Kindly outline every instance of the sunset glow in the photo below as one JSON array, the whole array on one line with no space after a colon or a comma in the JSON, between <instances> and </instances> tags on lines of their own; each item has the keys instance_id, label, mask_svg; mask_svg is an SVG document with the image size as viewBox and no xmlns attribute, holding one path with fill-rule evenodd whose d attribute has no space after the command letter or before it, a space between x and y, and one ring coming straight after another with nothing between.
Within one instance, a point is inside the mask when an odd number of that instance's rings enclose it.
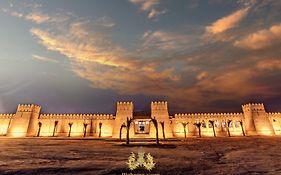
<instances>
[{"instance_id":1,"label":"sunset glow","mask_svg":"<svg viewBox=\"0 0 281 175\"><path fill-rule=\"evenodd\" d=\"M215 112L224 111L229 112L239 110L238 106L246 102L263 102L267 104L270 110L279 111L281 95L280 90L281 85L278 80L281 74L280 51L281 35L280 2L273 0L264 1L254 0L207 1L181 0L177 1L163 0L130 0L118 1L112 0L54 1L2 0L0 4L0 18L3 24L0 29L0 44L1 48L0 57L1 64L0 77L0 111L9 112L14 110L14 106L20 103L34 103L48 107L48 112L93 112L103 113L114 112L116 101L133 101L137 111L148 110L150 101L159 100L168 100L173 112Z\"/></svg>"}]
</instances>

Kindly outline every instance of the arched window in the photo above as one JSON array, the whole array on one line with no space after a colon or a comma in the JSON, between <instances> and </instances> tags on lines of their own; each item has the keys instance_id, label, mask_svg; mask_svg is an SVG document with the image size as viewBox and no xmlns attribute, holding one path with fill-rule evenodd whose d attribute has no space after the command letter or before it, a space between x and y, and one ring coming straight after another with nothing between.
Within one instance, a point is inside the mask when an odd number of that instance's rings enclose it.
<instances>
[{"instance_id":1,"label":"arched window","mask_svg":"<svg viewBox=\"0 0 281 175\"><path fill-rule=\"evenodd\" d=\"M213 127L211 122L208 122L208 128L212 128Z\"/></svg>"},{"instance_id":2,"label":"arched window","mask_svg":"<svg viewBox=\"0 0 281 175\"><path fill-rule=\"evenodd\" d=\"M221 127L220 126L219 120L218 122L217 119L214 123L214 126L217 128Z\"/></svg>"},{"instance_id":3,"label":"arched window","mask_svg":"<svg viewBox=\"0 0 281 175\"><path fill-rule=\"evenodd\" d=\"M224 119L222 122L222 127L225 128L226 127L226 123Z\"/></svg>"},{"instance_id":4,"label":"arched window","mask_svg":"<svg viewBox=\"0 0 281 175\"><path fill-rule=\"evenodd\" d=\"M233 128L233 122L232 120L229 124L229 128Z\"/></svg>"},{"instance_id":5,"label":"arched window","mask_svg":"<svg viewBox=\"0 0 281 175\"><path fill-rule=\"evenodd\" d=\"M238 128L240 127L240 125L239 121L235 121L235 127Z\"/></svg>"},{"instance_id":6,"label":"arched window","mask_svg":"<svg viewBox=\"0 0 281 175\"><path fill-rule=\"evenodd\" d=\"M205 128L206 128L206 124L204 120L202 122L202 127Z\"/></svg>"}]
</instances>

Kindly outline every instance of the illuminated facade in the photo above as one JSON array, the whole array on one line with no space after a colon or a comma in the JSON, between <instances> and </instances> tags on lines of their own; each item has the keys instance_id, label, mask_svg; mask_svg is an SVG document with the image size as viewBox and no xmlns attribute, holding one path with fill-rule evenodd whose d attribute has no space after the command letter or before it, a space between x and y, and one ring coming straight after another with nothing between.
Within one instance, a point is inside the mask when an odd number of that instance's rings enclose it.
<instances>
[{"instance_id":1,"label":"illuminated facade","mask_svg":"<svg viewBox=\"0 0 281 175\"><path fill-rule=\"evenodd\" d=\"M151 111L149 114L139 113L134 113L134 107L132 102L117 102L117 108L116 115L106 114L40 114L41 107L36 105L19 105L15 114L0 114L0 135L11 137L24 137L47 136L51 137L55 136L60 137L99 137L126 138L126 127L120 127L127 125L127 118L132 120L129 130L130 138L156 138L156 132L155 125L151 122L152 118L157 120L158 133L160 138L172 138L198 136L232 136L255 135L281 135L281 113L267 113L263 104L250 104L242 105L242 113L215 113L181 114L169 115L167 102L151 102Z\"/></svg>"}]
</instances>

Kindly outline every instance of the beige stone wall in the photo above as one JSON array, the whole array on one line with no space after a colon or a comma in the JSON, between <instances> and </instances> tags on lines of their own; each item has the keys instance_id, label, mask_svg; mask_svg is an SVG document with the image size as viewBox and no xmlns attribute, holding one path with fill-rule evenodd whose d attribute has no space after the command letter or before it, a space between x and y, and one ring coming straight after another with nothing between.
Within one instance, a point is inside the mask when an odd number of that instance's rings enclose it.
<instances>
[{"instance_id":1,"label":"beige stone wall","mask_svg":"<svg viewBox=\"0 0 281 175\"><path fill-rule=\"evenodd\" d=\"M267 113L267 115L271 124L273 127L275 135L281 135L281 113L279 112L275 112L277 113Z\"/></svg>"},{"instance_id":2,"label":"beige stone wall","mask_svg":"<svg viewBox=\"0 0 281 175\"><path fill-rule=\"evenodd\" d=\"M166 138L171 138L173 137L172 126L168 111L168 103L165 101L162 101L158 102L151 102L151 118L155 118L157 120L158 124L158 126L159 138L163 138L163 132L161 124L161 122L164 123L164 127L165 135ZM155 136L155 128L153 125L151 128L151 137Z\"/></svg>"},{"instance_id":3,"label":"beige stone wall","mask_svg":"<svg viewBox=\"0 0 281 175\"><path fill-rule=\"evenodd\" d=\"M132 102L117 102L116 117L108 114L40 114L41 107L33 104L29 105L19 105L15 114L0 114L0 135L5 135L13 137L28 136L37 136L39 131L39 122L41 125L39 136L52 136L67 137L70 130L69 124L72 123L70 137L83 137L84 135L85 128L84 124L87 124L86 131L86 137L108 137L119 138L120 128L123 123L126 123L127 118L133 118L133 112L134 108ZM228 129L232 137L233 136L242 136L242 128L243 128L246 135L281 135L281 113L267 113L263 104L250 104L242 105L243 113L211 113L177 114L173 117L169 116L168 107L168 102L151 102L151 117L156 119L158 123L159 138L163 138L162 125L159 123L164 122L164 132L166 138L179 137L184 137L184 123L186 123L186 136L191 137L198 136L198 128L193 124L198 122L202 123L201 130L201 135L213 137L214 135L213 128L209 121L215 121L215 127L214 127L216 136L228 136ZM148 122L149 129L149 134L135 134L137 127L136 122L138 119L133 120L130 129L130 138L156 138L155 127L149 118L145 119L139 119L139 120ZM122 131L122 138L126 138L126 127ZM227 127L227 121L231 121L230 128ZM243 127L241 127L239 120L243 122ZM55 123L57 124L55 128Z\"/></svg>"},{"instance_id":4,"label":"beige stone wall","mask_svg":"<svg viewBox=\"0 0 281 175\"><path fill-rule=\"evenodd\" d=\"M8 131L8 129L10 125L12 119L14 118L15 114L0 114L0 136L6 136Z\"/></svg>"},{"instance_id":5,"label":"beige stone wall","mask_svg":"<svg viewBox=\"0 0 281 175\"><path fill-rule=\"evenodd\" d=\"M254 103L250 104L247 104L242 106L243 112L244 110L244 115L246 126L246 131L248 135L275 135L275 133L272 124L269 119L268 115L263 104L261 103Z\"/></svg>"},{"instance_id":6,"label":"beige stone wall","mask_svg":"<svg viewBox=\"0 0 281 175\"><path fill-rule=\"evenodd\" d=\"M186 135L189 136L198 136L199 134L199 130L194 124L198 122L202 123L201 128L201 135L204 136L208 136L213 137L214 135L213 128L209 121L212 120L215 122L215 128L214 126L216 136L228 136L227 125L227 121L230 120L231 122L229 129L231 136L238 136L243 135L242 128L239 122L239 121L243 120L243 113L199 113L195 114L176 114L174 118L172 120L173 132L175 137L184 137L184 124L186 124Z\"/></svg>"},{"instance_id":7,"label":"beige stone wall","mask_svg":"<svg viewBox=\"0 0 281 175\"><path fill-rule=\"evenodd\" d=\"M29 136L34 136L36 132L35 127L36 123L37 123L41 107L33 104L28 104L30 105L18 105L18 107L15 115L11 121L8 130L7 135L10 136L14 137Z\"/></svg>"},{"instance_id":8,"label":"beige stone wall","mask_svg":"<svg viewBox=\"0 0 281 175\"><path fill-rule=\"evenodd\" d=\"M119 138L121 125L124 123L125 125L127 122L127 118L131 119L132 117L133 119L133 111L134 107L132 102L117 102L116 113L115 122L114 120L113 129L112 137L115 138ZM134 129L133 122L130 130L131 137L134 136Z\"/></svg>"},{"instance_id":9,"label":"beige stone wall","mask_svg":"<svg viewBox=\"0 0 281 175\"><path fill-rule=\"evenodd\" d=\"M42 124L40 132L40 136L59 136L66 137L68 136L70 131L70 137L83 137L84 135L85 129L85 125L83 124L87 124L86 129L86 136L90 136L99 137L100 130L101 132L101 137L111 137L112 135L112 131L114 119L112 115L106 114L41 114L39 120ZM57 122L56 128L55 129L55 124L56 120ZM70 129L70 125L68 124L72 124L71 127L71 132ZM101 122L101 131L99 126L100 125ZM37 125L37 132L39 128Z\"/></svg>"}]
</instances>

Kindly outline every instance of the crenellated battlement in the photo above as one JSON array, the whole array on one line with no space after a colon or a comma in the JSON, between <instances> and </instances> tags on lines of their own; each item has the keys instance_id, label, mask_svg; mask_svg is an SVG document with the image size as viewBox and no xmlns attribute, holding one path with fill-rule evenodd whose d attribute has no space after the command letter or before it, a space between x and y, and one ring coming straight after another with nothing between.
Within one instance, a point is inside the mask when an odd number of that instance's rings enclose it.
<instances>
[{"instance_id":1,"label":"crenellated battlement","mask_svg":"<svg viewBox=\"0 0 281 175\"><path fill-rule=\"evenodd\" d=\"M151 102L151 110L167 110L168 109L168 105L167 101L157 101L155 102Z\"/></svg>"},{"instance_id":2,"label":"crenellated battlement","mask_svg":"<svg viewBox=\"0 0 281 175\"><path fill-rule=\"evenodd\" d=\"M41 114L39 118L42 119L71 119L78 120L82 119L89 120L93 119L96 120L114 120L114 116L111 114Z\"/></svg>"},{"instance_id":3,"label":"crenellated battlement","mask_svg":"<svg viewBox=\"0 0 281 175\"><path fill-rule=\"evenodd\" d=\"M117 105L132 105L134 103L130 101L131 102L117 102Z\"/></svg>"},{"instance_id":4,"label":"crenellated battlement","mask_svg":"<svg viewBox=\"0 0 281 175\"><path fill-rule=\"evenodd\" d=\"M276 116L281 117L281 112L269 112L268 115L272 116Z\"/></svg>"},{"instance_id":5,"label":"crenellated battlement","mask_svg":"<svg viewBox=\"0 0 281 175\"><path fill-rule=\"evenodd\" d=\"M41 109L41 106L33 104L19 104L17 108L17 112L32 112L39 113Z\"/></svg>"},{"instance_id":6,"label":"crenellated battlement","mask_svg":"<svg viewBox=\"0 0 281 175\"><path fill-rule=\"evenodd\" d=\"M0 119L10 119L14 117L16 115L14 114L0 114Z\"/></svg>"},{"instance_id":7,"label":"crenellated battlement","mask_svg":"<svg viewBox=\"0 0 281 175\"><path fill-rule=\"evenodd\" d=\"M126 111L132 111L133 109L133 102L117 102L117 111L121 111L119 110Z\"/></svg>"},{"instance_id":8,"label":"crenellated battlement","mask_svg":"<svg viewBox=\"0 0 281 175\"><path fill-rule=\"evenodd\" d=\"M281 112L270 112L267 114L276 115L281 115Z\"/></svg>"},{"instance_id":9,"label":"crenellated battlement","mask_svg":"<svg viewBox=\"0 0 281 175\"><path fill-rule=\"evenodd\" d=\"M190 118L194 119L199 118L223 118L227 117L228 118L232 118L243 117L243 113L192 113L188 114L175 114L175 118Z\"/></svg>"},{"instance_id":10,"label":"crenellated battlement","mask_svg":"<svg viewBox=\"0 0 281 175\"><path fill-rule=\"evenodd\" d=\"M263 103L251 103L243 105L242 106L243 111L251 111L249 110L254 111L265 111L265 108Z\"/></svg>"}]
</instances>

